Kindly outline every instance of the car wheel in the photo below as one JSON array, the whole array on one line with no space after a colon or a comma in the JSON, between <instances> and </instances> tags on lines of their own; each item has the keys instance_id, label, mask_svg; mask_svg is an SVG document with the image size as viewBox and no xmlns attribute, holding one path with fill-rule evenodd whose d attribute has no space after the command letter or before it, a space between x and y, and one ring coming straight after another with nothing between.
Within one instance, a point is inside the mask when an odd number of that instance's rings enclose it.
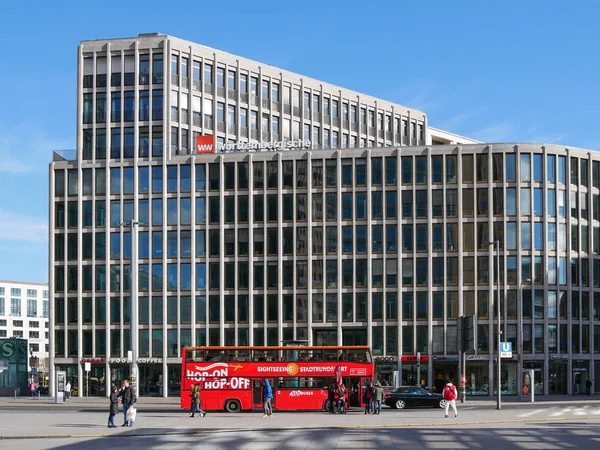
<instances>
[{"instance_id":1,"label":"car wheel","mask_svg":"<svg viewBox=\"0 0 600 450\"><path fill-rule=\"evenodd\" d=\"M229 413L236 413L240 412L241 408L241 406L238 400L227 400L225 404L225 411Z\"/></svg>"},{"instance_id":2,"label":"car wheel","mask_svg":"<svg viewBox=\"0 0 600 450\"><path fill-rule=\"evenodd\" d=\"M441 401L440 399L438 406L443 409L444 407L445 409L446 404L446 400L442 399Z\"/></svg>"},{"instance_id":3,"label":"car wheel","mask_svg":"<svg viewBox=\"0 0 600 450\"><path fill-rule=\"evenodd\" d=\"M397 400L395 403L395 408L398 409L404 409L406 406L406 404L404 400Z\"/></svg>"}]
</instances>

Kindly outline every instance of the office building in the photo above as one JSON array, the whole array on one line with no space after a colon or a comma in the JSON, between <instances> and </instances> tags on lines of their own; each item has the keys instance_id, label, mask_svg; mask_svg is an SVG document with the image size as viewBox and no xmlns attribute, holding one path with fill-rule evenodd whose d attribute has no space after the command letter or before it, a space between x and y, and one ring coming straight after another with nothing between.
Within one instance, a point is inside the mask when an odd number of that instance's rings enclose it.
<instances>
[{"instance_id":1,"label":"office building","mask_svg":"<svg viewBox=\"0 0 600 450\"><path fill-rule=\"evenodd\" d=\"M429 127L424 113L164 35L151 34L134 38L82 42L79 48L77 148L74 156L56 153L50 167L52 366L66 371L75 385L83 386L85 362L91 363L91 377L107 386L130 375L131 362L136 365L140 395L179 396L181 349L187 345L277 345L295 339L317 345L371 345L382 381L397 384L422 384L437 390L440 378L458 378L457 317L475 314L476 350L467 357L467 395L493 395L494 378L496 261L490 242L500 240L500 280L502 332L513 345L513 358L502 364L503 393L518 395L521 367L537 369L539 394L581 392L600 366L596 361L599 344L600 285L599 158L595 152L549 145L519 144L486 144Z\"/></svg>"},{"instance_id":2,"label":"office building","mask_svg":"<svg viewBox=\"0 0 600 450\"><path fill-rule=\"evenodd\" d=\"M49 368L49 293L47 284L37 283L6 281L0 280L0 339L23 339L27 344L27 357L29 361L29 371L33 368L35 372L46 372ZM5 355L2 351L0 359L13 355ZM2 380L2 376L8 374L0 373L0 380ZM2 381L0 381L0 387L2 387Z\"/></svg>"}]
</instances>

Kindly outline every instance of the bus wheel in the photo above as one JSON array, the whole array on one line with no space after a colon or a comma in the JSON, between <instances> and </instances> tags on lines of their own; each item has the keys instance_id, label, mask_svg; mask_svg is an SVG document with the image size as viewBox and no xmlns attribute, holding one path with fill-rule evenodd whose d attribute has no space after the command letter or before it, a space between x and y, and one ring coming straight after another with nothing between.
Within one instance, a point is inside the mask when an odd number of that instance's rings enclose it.
<instances>
[{"instance_id":1,"label":"bus wheel","mask_svg":"<svg viewBox=\"0 0 600 450\"><path fill-rule=\"evenodd\" d=\"M225 404L225 412L232 413L236 413L240 412L241 408L240 402L237 400L227 400Z\"/></svg>"}]
</instances>

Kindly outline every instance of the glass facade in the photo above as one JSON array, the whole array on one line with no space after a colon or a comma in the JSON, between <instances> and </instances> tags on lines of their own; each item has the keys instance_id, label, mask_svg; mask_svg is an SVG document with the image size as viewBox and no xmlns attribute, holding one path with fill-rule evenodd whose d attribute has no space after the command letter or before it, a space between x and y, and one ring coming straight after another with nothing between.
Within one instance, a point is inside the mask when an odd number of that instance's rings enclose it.
<instances>
[{"instance_id":1,"label":"glass facade","mask_svg":"<svg viewBox=\"0 0 600 450\"><path fill-rule=\"evenodd\" d=\"M392 358L397 367L396 380L432 387L439 374L457 374L457 318L463 315L475 315L475 350L466 365L468 391L473 395L493 395L497 268L499 276L502 332L513 344L515 359L502 367L502 391L508 395L518 394L518 358L548 361L553 354L588 362L600 354L600 228L598 164L589 154L553 146L515 145L482 145L414 147L425 143L423 121L412 119L400 108L387 112L338 93L327 93L309 80L299 86L267 68L259 74L173 49L172 56L155 47L138 49L140 68L129 50L112 55L110 100L85 67L92 53L82 53L84 79L79 124L84 140L77 163L54 161L51 180L52 300L56 313L51 356L55 366L76 366L79 380L84 379L79 362L86 357L103 359L108 379L127 375L125 360L134 340L138 341L141 395L175 395L179 392L180 352L185 345L277 345L286 340L305 340L315 345L369 345L376 357ZM214 134L217 142L263 142L311 138L314 150L191 155L196 135ZM574 393L575 373L593 375L594 363L575 367L568 363L566 392ZM132 242L138 244L137 302L131 302ZM139 336L131 336L132 304L138 304ZM500 268L496 267L491 241L500 241ZM546 394L553 371L540 367ZM121 223L138 220L137 239ZM411 357L428 356L418 369ZM386 379L393 379L394 371L385 368ZM79 343L77 330L83 330L83 342Z\"/></svg>"}]
</instances>

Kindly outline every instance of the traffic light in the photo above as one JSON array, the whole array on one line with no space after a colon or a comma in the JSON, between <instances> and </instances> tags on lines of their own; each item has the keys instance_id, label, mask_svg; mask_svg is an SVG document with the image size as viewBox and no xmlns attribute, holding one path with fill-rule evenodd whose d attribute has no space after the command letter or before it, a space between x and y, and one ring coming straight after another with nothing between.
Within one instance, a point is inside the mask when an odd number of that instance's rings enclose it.
<instances>
[{"instance_id":1,"label":"traffic light","mask_svg":"<svg viewBox=\"0 0 600 450\"><path fill-rule=\"evenodd\" d=\"M458 345L461 351L464 352L475 349L474 334L474 318L473 314L468 316L461 316L458 321Z\"/></svg>"}]
</instances>

